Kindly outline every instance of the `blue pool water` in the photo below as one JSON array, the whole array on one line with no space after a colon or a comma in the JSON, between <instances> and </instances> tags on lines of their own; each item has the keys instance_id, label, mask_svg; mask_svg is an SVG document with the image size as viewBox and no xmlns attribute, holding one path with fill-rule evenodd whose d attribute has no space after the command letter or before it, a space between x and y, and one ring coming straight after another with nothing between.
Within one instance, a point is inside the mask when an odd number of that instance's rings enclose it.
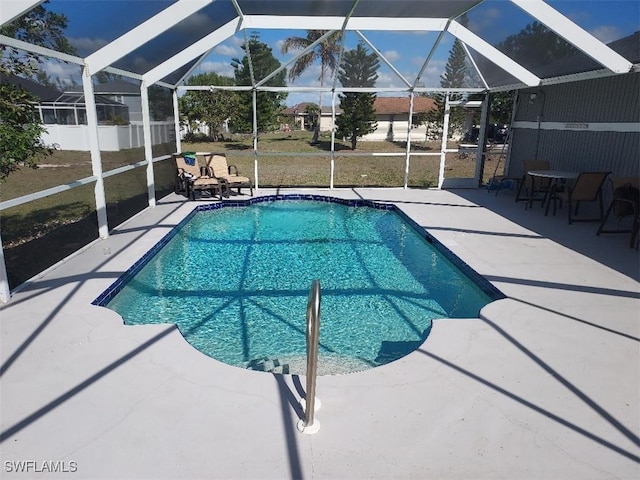
<instances>
[{"instance_id":1,"label":"blue pool water","mask_svg":"<svg viewBox=\"0 0 640 480\"><path fill-rule=\"evenodd\" d=\"M426 339L433 319L477 317L481 307L502 295L462 264L455 266L456 259L440 245L417 230L392 208L353 207L329 201L291 200L266 201L262 200L249 206L217 208L195 213L152 253L94 303L104 305L120 314L128 325L159 323L175 323L187 341L203 353L231 365L258 370L305 374L305 330L307 297L312 280L319 279L322 290L319 365L319 374L346 373L382 365L408 354Z\"/></svg>"}]
</instances>

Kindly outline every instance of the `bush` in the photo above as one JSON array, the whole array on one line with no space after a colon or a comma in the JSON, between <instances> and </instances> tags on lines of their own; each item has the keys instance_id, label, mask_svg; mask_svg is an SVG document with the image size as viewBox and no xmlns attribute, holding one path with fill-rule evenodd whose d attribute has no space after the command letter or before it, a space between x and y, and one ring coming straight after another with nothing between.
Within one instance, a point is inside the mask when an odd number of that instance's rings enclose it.
<instances>
[{"instance_id":1,"label":"bush","mask_svg":"<svg viewBox=\"0 0 640 480\"><path fill-rule=\"evenodd\" d=\"M211 142L214 140L210 136L200 132L189 132L184 135L182 140L188 143Z\"/></svg>"}]
</instances>

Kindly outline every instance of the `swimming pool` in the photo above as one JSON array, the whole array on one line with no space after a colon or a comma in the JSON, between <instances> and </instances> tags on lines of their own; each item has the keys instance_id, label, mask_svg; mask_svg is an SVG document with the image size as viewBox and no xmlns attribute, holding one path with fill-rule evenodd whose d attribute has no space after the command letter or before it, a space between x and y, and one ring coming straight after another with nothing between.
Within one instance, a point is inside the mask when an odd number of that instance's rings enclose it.
<instances>
[{"instance_id":1,"label":"swimming pool","mask_svg":"<svg viewBox=\"0 0 640 480\"><path fill-rule=\"evenodd\" d=\"M347 201L326 197L296 195L253 198L248 201L200 206L93 303L107 307L122 315L126 324L175 323L189 344L207 355L234 366L272 372L305 374L305 322L307 294L313 279L319 279L322 287L322 306L318 374L348 373L386 364L411 352L427 338L433 318L475 318L483 306L503 295L415 224L395 206L364 201Z\"/></svg>"}]
</instances>

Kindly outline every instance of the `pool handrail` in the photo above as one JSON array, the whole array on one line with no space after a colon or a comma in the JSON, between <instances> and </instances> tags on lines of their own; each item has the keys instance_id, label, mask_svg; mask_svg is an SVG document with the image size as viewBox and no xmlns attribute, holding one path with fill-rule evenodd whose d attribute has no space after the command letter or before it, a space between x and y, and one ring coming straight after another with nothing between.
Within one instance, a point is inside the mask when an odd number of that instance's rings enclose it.
<instances>
[{"instance_id":1,"label":"pool handrail","mask_svg":"<svg viewBox=\"0 0 640 480\"><path fill-rule=\"evenodd\" d=\"M316 400L315 396L316 386L318 353L320 318L321 290L319 280L314 279L309 292L306 317L307 321L306 341L307 345L307 362L306 397L304 403L305 418L298 423L298 429L303 433L311 434L315 433L319 430L320 426L319 422L314 418Z\"/></svg>"}]
</instances>

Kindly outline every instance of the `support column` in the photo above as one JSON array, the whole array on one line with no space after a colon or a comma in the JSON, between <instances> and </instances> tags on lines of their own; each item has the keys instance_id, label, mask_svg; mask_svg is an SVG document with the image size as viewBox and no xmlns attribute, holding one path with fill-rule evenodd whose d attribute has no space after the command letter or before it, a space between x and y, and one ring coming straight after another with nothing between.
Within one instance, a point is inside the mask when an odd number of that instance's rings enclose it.
<instances>
[{"instance_id":1,"label":"support column","mask_svg":"<svg viewBox=\"0 0 640 480\"><path fill-rule=\"evenodd\" d=\"M253 96L252 102L253 114L253 141L254 163L254 167L255 187L256 191L259 187L258 174L258 155L257 150L258 146L257 119L257 92L255 88L252 90Z\"/></svg>"},{"instance_id":2,"label":"support column","mask_svg":"<svg viewBox=\"0 0 640 480\"><path fill-rule=\"evenodd\" d=\"M412 120L414 104L414 94L412 90L409 97L410 101L408 116L407 138L406 149L405 165L404 182L404 187L405 191L408 187L408 181L410 161L411 142Z\"/></svg>"},{"instance_id":3,"label":"support column","mask_svg":"<svg viewBox=\"0 0 640 480\"><path fill-rule=\"evenodd\" d=\"M143 80L140 87L141 91L142 116L143 122L143 132L145 159L147 163L146 173L148 194L148 203L150 207L155 207L156 203L155 194L155 184L153 166L153 162L152 139L150 122L151 120L149 104L148 88L146 85L146 81Z\"/></svg>"},{"instance_id":4,"label":"support column","mask_svg":"<svg viewBox=\"0 0 640 480\"><path fill-rule=\"evenodd\" d=\"M333 190L334 188L335 160L335 134L336 130L335 125L336 125L335 90L333 90L331 99L332 117L331 141L330 164L330 189Z\"/></svg>"},{"instance_id":5,"label":"support column","mask_svg":"<svg viewBox=\"0 0 640 480\"><path fill-rule=\"evenodd\" d=\"M99 237L104 239L109 237L109 233L106 208L106 199L104 187L103 172L99 144L98 121L91 74L89 70L88 66L84 66L82 74L82 79L86 110L92 169L92 174L97 177L96 184L94 190L97 215Z\"/></svg>"},{"instance_id":6,"label":"support column","mask_svg":"<svg viewBox=\"0 0 640 480\"><path fill-rule=\"evenodd\" d=\"M182 149L181 148L180 128L179 109L179 103L178 98L177 89L174 89L172 94L173 102L174 121L175 129L175 137L176 153L180 153Z\"/></svg>"},{"instance_id":7,"label":"support column","mask_svg":"<svg viewBox=\"0 0 640 480\"><path fill-rule=\"evenodd\" d=\"M487 128L489 113L489 93L487 92L483 100L481 112L481 123L478 138L478 145L476 157L476 163L475 176L476 186L480 186L482 183L482 174L484 167L486 152L485 153Z\"/></svg>"},{"instance_id":8,"label":"support column","mask_svg":"<svg viewBox=\"0 0 640 480\"><path fill-rule=\"evenodd\" d=\"M439 172L438 188L441 189L444 182L444 176L446 156L449 123L450 113L450 95L448 92L445 97L445 106L443 122L443 130L442 135L441 150Z\"/></svg>"},{"instance_id":9,"label":"support column","mask_svg":"<svg viewBox=\"0 0 640 480\"><path fill-rule=\"evenodd\" d=\"M7 303L10 299L10 291L6 266L4 254L4 249L2 245L2 240L0 234L0 303Z\"/></svg>"}]
</instances>

